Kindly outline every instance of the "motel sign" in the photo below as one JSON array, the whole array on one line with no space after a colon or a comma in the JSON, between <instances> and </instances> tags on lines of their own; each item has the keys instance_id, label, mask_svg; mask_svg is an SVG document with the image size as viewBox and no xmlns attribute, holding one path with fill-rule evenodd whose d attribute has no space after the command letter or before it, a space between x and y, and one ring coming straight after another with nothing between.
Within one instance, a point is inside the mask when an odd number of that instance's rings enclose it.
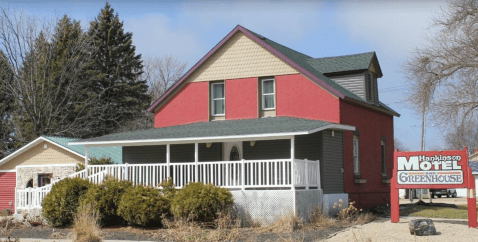
<instances>
[{"instance_id":1,"label":"motel sign","mask_svg":"<svg viewBox=\"0 0 478 242\"><path fill-rule=\"evenodd\" d=\"M391 222L395 223L399 222L399 189L437 189L460 188L467 188L467 195L469 227L477 228L477 222L475 188L475 181L471 169L468 164L468 154L466 146L464 150L448 151L444 151L400 152L395 149L394 156L394 165L393 176L391 180Z\"/></svg>"}]
</instances>

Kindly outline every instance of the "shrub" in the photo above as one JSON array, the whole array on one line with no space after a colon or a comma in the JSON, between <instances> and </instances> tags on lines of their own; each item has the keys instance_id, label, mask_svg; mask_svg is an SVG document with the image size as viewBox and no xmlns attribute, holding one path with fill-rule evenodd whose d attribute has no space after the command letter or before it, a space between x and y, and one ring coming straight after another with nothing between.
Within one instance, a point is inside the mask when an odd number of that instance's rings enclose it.
<instances>
[{"instance_id":1,"label":"shrub","mask_svg":"<svg viewBox=\"0 0 478 242\"><path fill-rule=\"evenodd\" d=\"M221 212L227 212L233 207L233 197L228 189L216 187L210 183L206 185L198 182L199 183L191 183L187 185L182 189L177 192L173 199L171 206L171 210L174 215L194 221L203 222L212 222L217 219L218 214Z\"/></svg>"},{"instance_id":2,"label":"shrub","mask_svg":"<svg viewBox=\"0 0 478 242\"><path fill-rule=\"evenodd\" d=\"M152 188L140 186L136 186L130 188L124 192L118 207L118 215L122 217L129 225L138 226L145 226L160 225L162 216L169 214L170 203L168 201L165 197L161 195L159 190Z\"/></svg>"},{"instance_id":3,"label":"shrub","mask_svg":"<svg viewBox=\"0 0 478 242\"><path fill-rule=\"evenodd\" d=\"M111 178L106 180L100 185L91 187L81 201L80 204L84 206L88 204L93 205L98 209L98 213L99 223L102 225L108 225L121 223L122 219L117 214L117 210L123 194L126 190L132 187L132 183L128 181L119 181Z\"/></svg>"},{"instance_id":4,"label":"shrub","mask_svg":"<svg viewBox=\"0 0 478 242\"><path fill-rule=\"evenodd\" d=\"M51 192L47 194L43 201L43 208L42 210L44 218L53 226L58 227L62 227L71 225L74 219L75 214L76 214L80 199L85 195L88 190L92 185L89 181L78 178L72 178L74 179L67 178L53 185Z\"/></svg>"},{"instance_id":5,"label":"shrub","mask_svg":"<svg viewBox=\"0 0 478 242\"><path fill-rule=\"evenodd\" d=\"M111 157L103 157L99 159L95 158L90 158L89 163L89 165L109 165L114 163L111 158Z\"/></svg>"},{"instance_id":6,"label":"shrub","mask_svg":"<svg viewBox=\"0 0 478 242\"><path fill-rule=\"evenodd\" d=\"M75 216L74 224L72 233L74 242L101 242L100 228L97 222L99 220L97 210L90 204L85 205L80 205L78 212Z\"/></svg>"},{"instance_id":7,"label":"shrub","mask_svg":"<svg viewBox=\"0 0 478 242\"><path fill-rule=\"evenodd\" d=\"M160 185L162 188L161 192L169 202L172 202L172 200L176 194L178 190L176 189L174 184L171 178L167 179L164 179L162 183Z\"/></svg>"}]
</instances>

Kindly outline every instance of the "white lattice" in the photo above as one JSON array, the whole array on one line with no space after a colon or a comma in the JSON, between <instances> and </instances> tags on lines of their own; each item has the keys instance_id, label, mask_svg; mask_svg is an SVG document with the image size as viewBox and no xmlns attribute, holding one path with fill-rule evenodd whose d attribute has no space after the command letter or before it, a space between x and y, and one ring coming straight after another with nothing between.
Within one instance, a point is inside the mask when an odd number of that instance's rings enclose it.
<instances>
[{"instance_id":1,"label":"white lattice","mask_svg":"<svg viewBox=\"0 0 478 242\"><path fill-rule=\"evenodd\" d=\"M305 222L309 221L310 214L319 206L321 206L322 202L322 190L296 190L296 209L298 217L299 218L304 219Z\"/></svg>"}]
</instances>

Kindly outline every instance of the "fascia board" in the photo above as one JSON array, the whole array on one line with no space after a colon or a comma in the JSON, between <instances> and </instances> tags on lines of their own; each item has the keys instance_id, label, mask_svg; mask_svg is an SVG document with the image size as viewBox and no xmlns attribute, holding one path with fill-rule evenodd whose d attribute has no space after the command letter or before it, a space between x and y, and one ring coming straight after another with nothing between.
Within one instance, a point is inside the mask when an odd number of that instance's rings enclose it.
<instances>
[{"instance_id":1,"label":"fascia board","mask_svg":"<svg viewBox=\"0 0 478 242\"><path fill-rule=\"evenodd\" d=\"M182 138L160 139L134 140L103 141L91 142L84 142L78 141L74 142L70 142L69 145L83 145L99 147L102 146L136 146L147 145L170 144L176 144L196 142L205 143L223 141L237 141L258 140L281 139L285 139L290 138L296 135L305 135L315 133L323 130L330 129L350 131L354 131L355 127L354 126L339 124L330 124L319 128L308 131L291 132L281 133L271 133L263 134L243 135L220 136L204 137L194 137Z\"/></svg>"}]
</instances>

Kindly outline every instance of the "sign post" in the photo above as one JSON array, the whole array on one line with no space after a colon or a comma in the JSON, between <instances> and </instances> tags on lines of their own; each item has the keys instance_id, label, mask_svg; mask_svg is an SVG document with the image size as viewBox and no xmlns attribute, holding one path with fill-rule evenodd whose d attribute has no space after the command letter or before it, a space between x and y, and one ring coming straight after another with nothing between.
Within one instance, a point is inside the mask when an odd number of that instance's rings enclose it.
<instances>
[{"instance_id":1,"label":"sign post","mask_svg":"<svg viewBox=\"0 0 478 242\"><path fill-rule=\"evenodd\" d=\"M466 146L464 150L448 151L434 151L400 152L395 149L394 156L394 165L393 176L391 180L391 222L395 223L399 223L399 189L425 189L429 188L434 189L463 188L468 188L467 193L469 227L477 228L477 223L475 185L475 181L468 163L468 154Z\"/></svg>"}]
</instances>

